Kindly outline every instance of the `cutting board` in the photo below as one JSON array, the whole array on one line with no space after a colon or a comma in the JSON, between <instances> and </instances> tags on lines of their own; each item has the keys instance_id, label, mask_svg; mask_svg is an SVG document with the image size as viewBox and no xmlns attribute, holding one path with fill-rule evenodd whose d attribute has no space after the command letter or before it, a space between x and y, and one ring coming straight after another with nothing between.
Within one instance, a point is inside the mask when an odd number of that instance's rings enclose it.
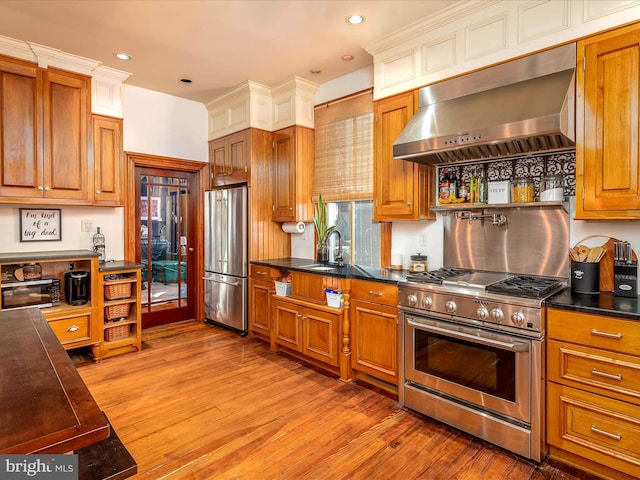
<instances>
[{"instance_id":1,"label":"cutting board","mask_svg":"<svg viewBox=\"0 0 640 480\"><path fill-rule=\"evenodd\" d=\"M584 244L591 247L598 245L600 245L606 248L606 252L600 261L600 292L613 292L615 288L614 285L614 243L621 240L611 237L602 237L609 239L604 243L600 243L592 239L588 242L584 240L576 243L576 245ZM632 250L632 260L637 261L636 253Z\"/></svg>"}]
</instances>

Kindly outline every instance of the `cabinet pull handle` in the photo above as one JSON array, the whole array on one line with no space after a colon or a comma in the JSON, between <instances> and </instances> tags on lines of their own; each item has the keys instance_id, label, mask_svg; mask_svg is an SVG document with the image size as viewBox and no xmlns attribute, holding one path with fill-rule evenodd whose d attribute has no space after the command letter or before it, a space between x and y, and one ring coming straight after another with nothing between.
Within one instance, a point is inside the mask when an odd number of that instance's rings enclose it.
<instances>
[{"instance_id":1,"label":"cabinet pull handle","mask_svg":"<svg viewBox=\"0 0 640 480\"><path fill-rule=\"evenodd\" d=\"M604 377L609 379L621 381L622 379L622 375L620 374L611 374L603 372L598 371L597 369L593 368L591 372L594 375Z\"/></svg>"},{"instance_id":2,"label":"cabinet pull handle","mask_svg":"<svg viewBox=\"0 0 640 480\"><path fill-rule=\"evenodd\" d=\"M68 327L66 331L69 332L74 332L79 330L79 327L75 325L71 325L73 326Z\"/></svg>"},{"instance_id":3,"label":"cabinet pull handle","mask_svg":"<svg viewBox=\"0 0 640 480\"><path fill-rule=\"evenodd\" d=\"M604 431L599 429L593 425L591 427L591 432L596 433L618 441L621 440L621 434L615 434Z\"/></svg>"},{"instance_id":4,"label":"cabinet pull handle","mask_svg":"<svg viewBox=\"0 0 640 480\"><path fill-rule=\"evenodd\" d=\"M256 272L257 275L265 275L268 273L261 271Z\"/></svg>"},{"instance_id":5,"label":"cabinet pull handle","mask_svg":"<svg viewBox=\"0 0 640 480\"><path fill-rule=\"evenodd\" d=\"M614 334L603 332L601 332L595 329L592 329L591 334L595 336L598 336L608 338L619 339L623 338L621 333Z\"/></svg>"},{"instance_id":6,"label":"cabinet pull handle","mask_svg":"<svg viewBox=\"0 0 640 480\"><path fill-rule=\"evenodd\" d=\"M384 293L380 292L369 291L368 294L368 295L378 297L382 297Z\"/></svg>"}]
</instances>

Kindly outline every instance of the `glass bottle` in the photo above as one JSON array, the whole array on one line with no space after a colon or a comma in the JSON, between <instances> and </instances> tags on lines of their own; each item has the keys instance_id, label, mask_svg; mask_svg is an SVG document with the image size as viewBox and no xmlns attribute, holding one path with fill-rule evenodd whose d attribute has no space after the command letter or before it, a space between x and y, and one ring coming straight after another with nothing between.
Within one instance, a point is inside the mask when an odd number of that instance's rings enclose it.
<instances>
[{"instance_id":1,"label":"glass bottle","mask_svg":"<svg viewBox=\"0 0 640 480\"><path fill-rule=\"evenodd\" d=\"M97 227L97 231L93 238L93 248L95 252L99 254L99 262L104 264L105 260L105 239L104 235L100 233L100 227Z\"/></svg>"},{"instance_id":2,"label":"glass bottle","mask_svg":"<svg viewBox=\"0 0 640 480\"><path fill-rule=\"evenodd\" d=\"M476 180L477 184L477 192L476 196L477 198L477 202L482 203L488 203L488 185L483 166L482 168L481 166L478 179Z\"/></svg>"}]
</instances>

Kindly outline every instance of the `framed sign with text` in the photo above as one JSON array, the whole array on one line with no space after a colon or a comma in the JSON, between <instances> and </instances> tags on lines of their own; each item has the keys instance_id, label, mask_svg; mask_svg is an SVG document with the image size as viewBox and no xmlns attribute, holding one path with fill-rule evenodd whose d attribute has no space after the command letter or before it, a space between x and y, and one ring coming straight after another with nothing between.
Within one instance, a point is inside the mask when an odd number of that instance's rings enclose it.
<instances>
[{"instance_id":1,"label":"framed sign with text","mask_svg":"<svg viewBox=\"0 0 640 480\"><path fill-rule=\"evenodd\" d=\"M40 209L20 208L20 242L39 241L61 241L61 209Z\"/></svg>"}]
</instances>

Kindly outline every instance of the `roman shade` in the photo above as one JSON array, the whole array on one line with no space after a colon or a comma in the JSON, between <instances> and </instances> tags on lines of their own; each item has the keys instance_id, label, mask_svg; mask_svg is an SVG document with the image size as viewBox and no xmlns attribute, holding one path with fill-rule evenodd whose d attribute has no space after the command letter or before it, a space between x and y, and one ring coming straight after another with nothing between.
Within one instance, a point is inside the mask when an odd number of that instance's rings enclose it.
<instances>
[{"instance_id":1,"label":"roman shade","mask_svg":"<svg viewBox=\"0 0 640 480\"><path fill-rule=\"evenodd\" d=\"M336 202L340 201L369 200L373 199L373 107L372 88L331 102L316 106L314 115L315 131L315 160L313 186L313 200L317 201L318 195L322 195L323 201Z\"/></svg>"}]
</instances>

